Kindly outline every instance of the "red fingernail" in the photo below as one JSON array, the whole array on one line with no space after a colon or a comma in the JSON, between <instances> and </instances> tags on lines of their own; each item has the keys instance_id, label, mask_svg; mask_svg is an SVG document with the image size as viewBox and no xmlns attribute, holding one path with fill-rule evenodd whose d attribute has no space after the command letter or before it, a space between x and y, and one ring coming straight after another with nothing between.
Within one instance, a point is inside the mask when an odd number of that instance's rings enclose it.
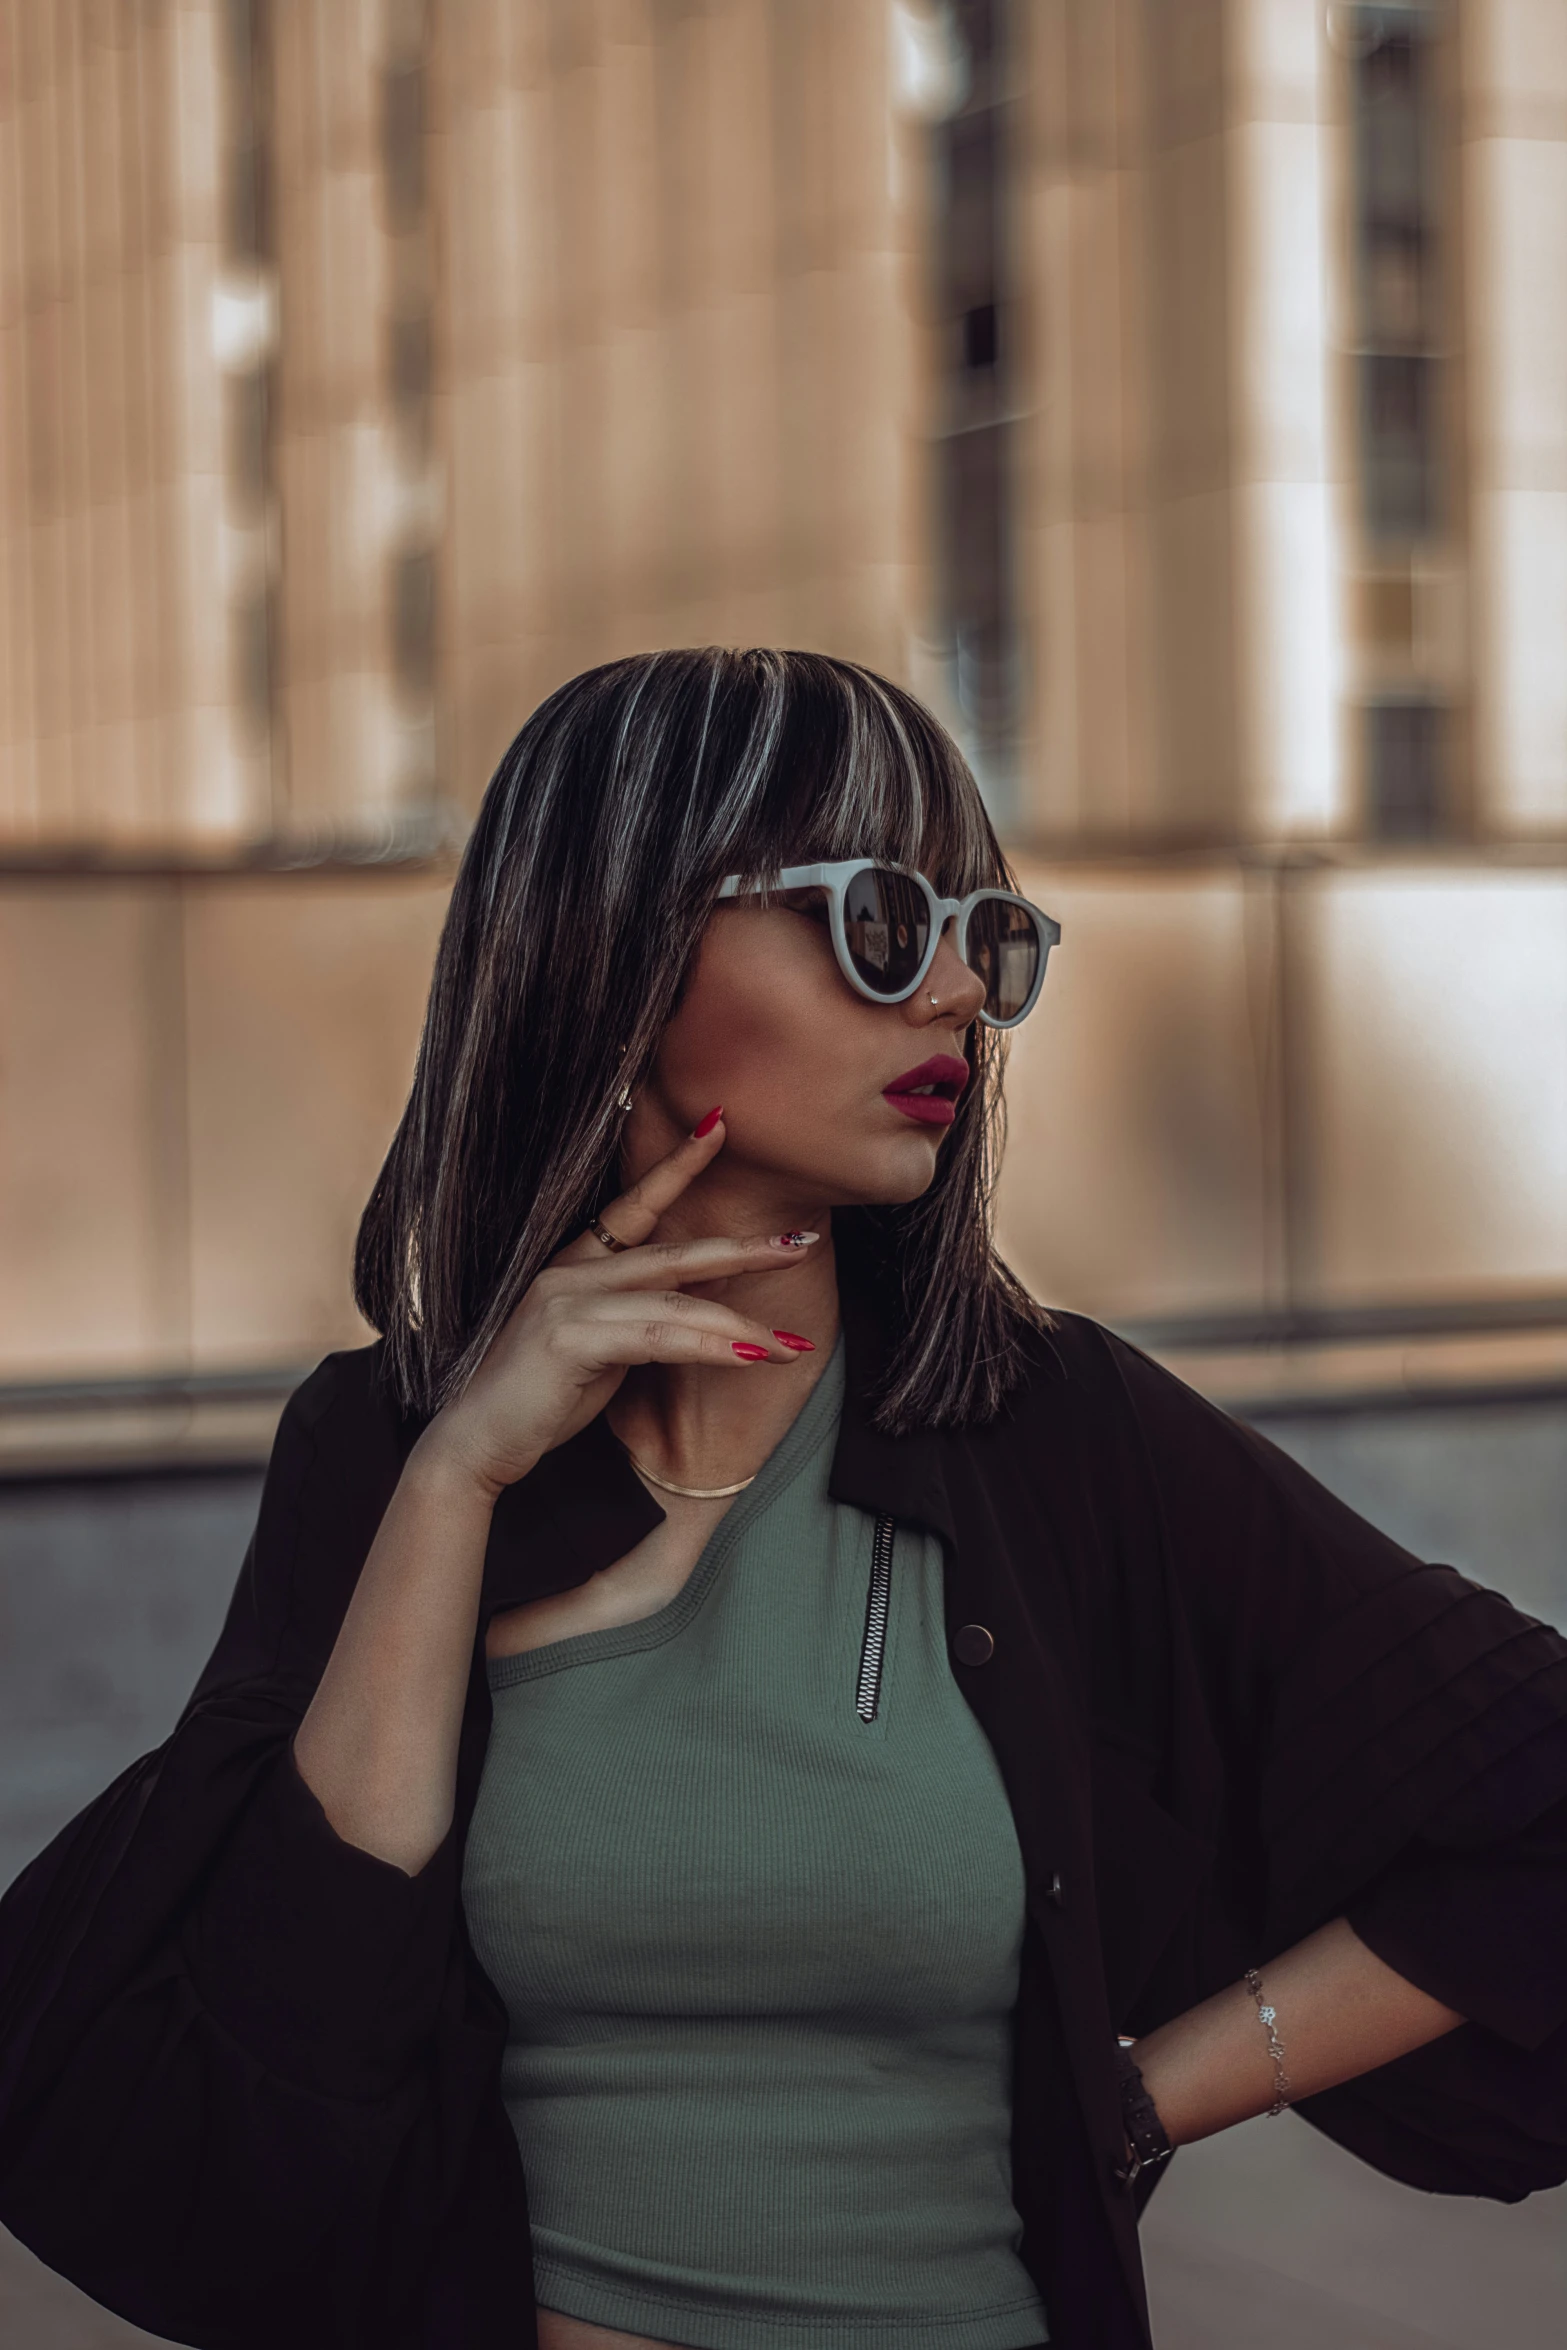
<instances>
[{"instance_id":1,"label":"red fingernail","mask_svg":"<svg viewBox=\"0 0 1567 2350\"><path fill-rule=\"evenodd\" d=\"M693 1130L693 1139L704 1139L716 1126L723 1116L723 1106L719 1105L709 1110Z\"/></svg>"},{"instance_id":2,"label":"red fingernail","mask_svg":"<svg viewBox=\"0 0 1567 2350\"><path fill-rule=\"evenodd\" d=\"M731 1342L733 1351L742 1359L748 1361L765 1361L768 1357L769 1349L747 1342Z\"/></svg>"},{"instance_id":3,"label":"red fingernail","mask_svg":"<svg viewBox=\"0 0 1567 2350\"><path fill-rule=\"evenodd\" d=\"M815 1343L802 1336L782 1330L775 1329L772 1334L781 1344L795 1351L815 1351Z\"/></svg>"}]
</instances>

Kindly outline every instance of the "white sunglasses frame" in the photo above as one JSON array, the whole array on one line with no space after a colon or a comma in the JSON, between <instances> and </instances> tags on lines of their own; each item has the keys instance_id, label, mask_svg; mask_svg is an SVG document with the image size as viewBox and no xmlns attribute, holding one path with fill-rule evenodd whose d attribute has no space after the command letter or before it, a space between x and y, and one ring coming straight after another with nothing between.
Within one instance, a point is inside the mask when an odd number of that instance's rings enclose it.
<instances>
[{"instance_id":1,"label":"white sunglasses frame","mask_svg":"<svg viewBox=\"0 0 1567 2350\"><path fill-rule=\"evenodd\" d=\"M970 914L981 901L997 899L1026 908L1039 927L1042 949L1030 992L1021 1009L1009 1019L997 1019L981 1009L977 1016L984 1025L1002 1030L1016 1027L1033 1010L1042 986L1051 948L1059 943L1062 925L1020 894L998 888L982 888L961 899L940 898L924 874L880 858L858 858L783 868L774 882L763 885L732 874L718 887L718 900L770 895L784 890L818 887L825 889L829 908L829 928L836 960L851 988L864 999L881 1006L902 1003L914 995L929 972L949 920L956 920L955 948L967 968L966 941ZM895 994L881 993L867 986L854 967L845 931L844 896L850 878L867 869L891 872L917 883L924 893L931 913L928 944L914 978Z\"/></svg>"}]
</instances>

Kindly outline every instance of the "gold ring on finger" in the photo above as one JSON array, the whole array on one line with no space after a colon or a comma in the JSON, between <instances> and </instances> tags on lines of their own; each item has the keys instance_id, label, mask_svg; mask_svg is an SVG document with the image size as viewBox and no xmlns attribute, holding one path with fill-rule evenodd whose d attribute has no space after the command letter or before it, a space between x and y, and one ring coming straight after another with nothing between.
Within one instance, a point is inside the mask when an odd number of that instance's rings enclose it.
<instances>
[{"instance_id":1,"label":"gold ring on finger","mask_svg":"<svg viewBox=\"0 0 1567 2350\"><path fill-rule=\"evenodd\" d=\"M609 1250L616 1253L624 1252L632 1245L618 1238L607 1230L600 1218L594 1217L588 1225L589 1232Z\"/></svg>"}]
</instances>

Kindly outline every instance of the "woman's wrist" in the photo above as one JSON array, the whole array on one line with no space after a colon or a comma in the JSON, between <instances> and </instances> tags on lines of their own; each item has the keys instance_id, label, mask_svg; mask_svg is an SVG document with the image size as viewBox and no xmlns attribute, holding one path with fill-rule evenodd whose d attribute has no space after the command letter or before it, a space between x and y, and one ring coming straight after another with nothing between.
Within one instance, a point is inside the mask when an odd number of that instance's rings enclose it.
<instances>
[{"instance_id":1,"label":"woman's wrist","mask_svg":"<svg viewBox=\"0 0 1567 2350\"><path fill-rule=\"evenodd\" d=\"M1381 2066L1463 2023L1463 2017L1406 1981L1362 1945L1341 1916L1135 2042L1137 2061L1173 2144L1179 2147L1264 2113L1279 2113L1294 2103Z\"/></svg>"},{"instance_id":2,"label":"woman's wrist","mask_svg":"<svg viewBox=\"0 0 1567 2350\"><path fill-rule=\"evenodd\" d=\"M492 1511L510 1479L498 1479L472 1455L458 1430L442 1426L438 1418L419 1437L410 1451L402 1479L430 1498L461 1507L473 1504ZM530 1462L517 1472L525 1475Z\"/></svg>"}]
</instances>

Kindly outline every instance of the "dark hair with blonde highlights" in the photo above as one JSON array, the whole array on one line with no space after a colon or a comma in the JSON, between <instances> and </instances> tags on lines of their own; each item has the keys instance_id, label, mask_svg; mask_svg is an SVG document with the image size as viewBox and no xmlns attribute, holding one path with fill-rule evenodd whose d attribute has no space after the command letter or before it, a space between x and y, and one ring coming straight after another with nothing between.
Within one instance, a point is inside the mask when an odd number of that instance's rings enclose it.
<instances>
[{"instance_id":1,"label":"dark hair with blonde highlights","mask_svg":"<svg viewBox=\"0 0 1567 2350\"><path fill-rule=\"evenodd\" d=\"M548 1258L619 1189L620 1095L651 1066L726 874L767 882L786 864L864 854L922 868L944 895L1013 882L969 768L949 736L912 696L863 667L817 653L711 648L639 654L578 675L531 715L496 768L462 859L439 946L410 1098L359 1226L355 1300L384 1340L385 1371L404 1410L429 1414L461 1389ZM976 1022L967 1047L975 1070L927 1191L909 1204L838 1211L834 1233L843 1273L872 1287L890 1339L875 1419L888 1434L991 1419L1019 1374L1021 1337L1048 1320L994 1252L990 1212L1002 1134L999 1037Z\"/></svg>"}]
</instances>

